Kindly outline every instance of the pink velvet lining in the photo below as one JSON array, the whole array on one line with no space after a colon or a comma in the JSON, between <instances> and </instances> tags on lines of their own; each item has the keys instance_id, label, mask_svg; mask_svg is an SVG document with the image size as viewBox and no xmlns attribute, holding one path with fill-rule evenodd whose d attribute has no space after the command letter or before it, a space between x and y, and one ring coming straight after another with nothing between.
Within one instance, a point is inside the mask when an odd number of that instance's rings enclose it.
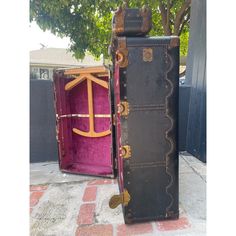
<instances>
[{"instance_id":1,"label":"pink velvet lining","mask_svg":"<svg viewBox=\"0 0 236 236\"><path fill-rule=\"evenodd\" d=\"M85 117L62 117L63 115L78 114L88 114L87 82L85 80L68 92L64 90L65 84L74 79L69 79L62 76L59 76L54 79L56 100L56 108L59 118L57 123L59 132L58 136L59 144L60 168L64 171L74 173L97 175L113 175L112 156L112 138L111 134L103 137L94 138L90 137L85 137L74 133L71 129L76 128L86 132L89 130L89 118ZM111 115L111 111L109 97L109 90L94 83L92 83L93 95L93 106L94 114L98 114ZM111 117L96 117L94 120L94 128L96 132L103 132L101 131L111 130ZM108 81L108 77L101 77L102 80Z\"/></svg>"}]
</instances>

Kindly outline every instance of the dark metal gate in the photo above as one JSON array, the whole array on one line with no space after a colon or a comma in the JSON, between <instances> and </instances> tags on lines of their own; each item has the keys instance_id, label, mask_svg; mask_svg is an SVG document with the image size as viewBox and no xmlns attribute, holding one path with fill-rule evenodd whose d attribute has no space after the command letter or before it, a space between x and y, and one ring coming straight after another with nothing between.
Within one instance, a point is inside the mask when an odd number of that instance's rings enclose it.
<instances>
[{"instance_id":1,"label":"dark metal gate","mask_svg":"<svg viewBox=\"0 0 236 236\"><path fill-rule=\"evenodd\" d=\"M30 162L34 162L57 161L58 157L56 135L55 126L56 128L55 114L53 100L54 102L53 93L53 88L52 81L38 80L30 80Z\"/></svg>"},{"instance_id":2,"label":"dark metal gate","mask_svg":"<svg viewBox=\"0 0 236 236\"><path fill-rule=\"evenodd\" d=\"M188 120L187 126L186 147L186 151L190 153L202 161L206 163L206 0L193 0L191 6L190 34L189 49L188 57L187 62L186 81L186 85L190 85L191 87L189 103Z\"/></svg>"}]
</instances>

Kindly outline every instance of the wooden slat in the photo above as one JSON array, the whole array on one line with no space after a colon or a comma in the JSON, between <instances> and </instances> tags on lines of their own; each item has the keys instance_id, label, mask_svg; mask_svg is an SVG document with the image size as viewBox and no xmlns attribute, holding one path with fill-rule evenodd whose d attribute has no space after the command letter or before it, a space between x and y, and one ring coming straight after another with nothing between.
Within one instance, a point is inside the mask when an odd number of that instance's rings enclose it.
<instances>
[{"instance_id":1,"label":"wooden slat","mask_svg":"<svg viewBox=\"0 0 236 236\"><path fill-rule=\"evenodd\" d=\"M87 132L82 131L76 128L72 129L74 133L87 137L102 137L111 134L111 131L109 130L97 133L94 129L94 120L93 103L93 99L92 82L96 83L103 87L108 89L108 82L99 79L94 76L96 74L97 77L98 73L103 74L106 72L108 76L108 70L104 67L89 67L91 68L72 69L65 71L66 76L67 75L71 75L80 74L80 75L70 82L65 85L65 90L69 90L73 88L80 83L86 79L87 81L87 89L88 103L88 107L89 127L89 131ZM97 117L102 117L105 115L99 114L97 114Z\"/></svg>"},{"instance_id":2,"label":"wooden slat","mask_svg":"<svg viewBox=\"0 0 236 236\"><path fill-rule=\"evenodd\" d=\"M80 83L86 79L87 78L83 75L80 75L80 76L73 80L69 82L65 85L65 89L66 91L70 90Z\"/></svg>"},{"instance_id":3,"label":"wooden slat","mask_svg":"<svg viewBox=\"0 0 236 236\"><path fill-rule=\"evenodd\" d=\"M90 80L98 84L103 87L107 88L108 90L108 82L101 80L90 74L85 74L84 76L88 78Z\"/></svg>"},{"instance_id":4,"label":"wooden slat","mask_svg":"<svg viewBox=\"0 0 236 236\"><path fill-rule=\"evenodd\" d=\"M93 106L93 102L92 85L92 79L94 79L93 77L90 81L90 79L87 79L87 85L88 101L89 119L89 131L87 132L82 131L76 128L72 128L73 132L79 135L87 137L102 137L110 134L112 132L109 130L97 133L94 130L94 119Z\"/></svg>"},{"instance_id":5,"label":"wooden slat","mask_svg":"<svg viewBox=\"0 0 236 236\"><path fill-rule=\"evenodd\" d=\"M65 89L66 91L70 90L83 81L87 78L87 80L90 80L98 84L103 87L107 88L108 90L108 82L101 80L90 74L83 74L81 75L75 79L70 82L69 82L65 85Z\"/></svg>"},{"instance_id":6,"label":"wooden slat","mask_svg":"<svg viewBox=\"0 0 236 236\"><path fill-rule=\"evenodd\" d=\"M109 76L109 73L97 73L96 76L99 77L105 77Z\"/></svg>"},{"instance_id":7,"label":"wooden slat","mask_svg":"<svg viewBox=\"0 0 236 236\"><path fill-rule=\"evenodd\" d=\"M109 130L97 133L95 132L85 132L75 128L71 129L73 130L73 132L79 135L86 137L91 137L95 138L98 137L103 137L108 135L111 134L111 131Z\"/></svg>"},{"instance_id":8,"label":"wooden slat","mask_svg":"<svg viewBox=\"0 0 236 236\"><path fill-rule=\"evenodd\" d=\"M78 68L68 69L64 71L64 74L67 75L75 75L87 73L86 74L90 73L93 74L101 73L107 75L108 75L108 70L107 68L103 66L98 66L100 67L92 67L82 68Z\"/></svg>"}]
</instances>

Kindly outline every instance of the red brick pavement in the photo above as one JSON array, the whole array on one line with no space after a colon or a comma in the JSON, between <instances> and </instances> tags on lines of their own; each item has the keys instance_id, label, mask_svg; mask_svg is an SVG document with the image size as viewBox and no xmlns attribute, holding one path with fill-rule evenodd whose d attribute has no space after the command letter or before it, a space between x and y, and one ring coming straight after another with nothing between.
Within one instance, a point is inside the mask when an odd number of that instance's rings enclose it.
<instances>
[{"instance_id":1,"label":"red brick pavement","mask_svg":"<svg viewBox=\"0 0 236 236\"><path fill-rule=\"evenodd\" d=\"M88 185L101 185L108 184L112 184L112 180L110 179L95 179L97 180L92 180L88 182Z\"/></svg>"},{"instance_id":2,"label":"red brick pavement","mask_svg":"<svg viewBox=\"0 0 236 236\"><path fill-rule=\"evenodd\" d=\"M76 236L113 236L113 228L111 224L106 224L108 225L91 225L82 227L78 227L76 232Z\"/></svg>"},{"instance_id":3,"label":"red brick pavement","mask_svg":"<svg viewBox=\"0 0 236 236\"><path fill-rule=\"evenodd\" d=\"M186 229L191 227L191 226L187 218L187 217L182 216L181 218L180 216L180 218L176 220L172 220L162 221L156 223L157 225L157 229L160 231L164 231L177 230L181 230Z\"/></svg>"},{"instance_id":4,"label":"red brick pavement","mask_svg":"<svg viewBox=\"0 0 236 236\"><path fill-rule=\"evenodd\" d=\"M30 185L30 189L31 193L33 191L43 191L47 190L48 186L46 185L32 185L31 187Z\"/></svg>"},{"instance_id":5,"label":"red brick pavement","mask_svg":"<svg viewBox=\"0 0 236 236\"><path fill-rule=\"evenodd\" d=\"M94 217L95 209L96 205L94 203L90 203L88 204L82 204L80 208L78 219L77 221L78 225L84 225L93 224L94 222Z\"/></svg>"},{"instance_id":6,"label":"red brick pavement","mask_svg":"<svg viewBox=\"0 0 236 236\"><path fill-rule=\"evenodd\" d=\"M153 229L151 223L139 223L141 224L127 225L123 224L118 226L117 229L117 236L132 235L139 235L143 234L152 233L153 231Z\"/></svg>"},{"instance_id":7,"label":"red brick pavement","mask_svg":"<svg viewBox=\"0 0 236 236\"><path fill-rule=\"evenodd\" d=\"M34 207L38 202L39 200L42 196L44 192L40 191L36 191L38 192L32 192L30 196L30 207Z\"/></svg>"},{"instance_id":8,"label":"red brick pavement","mask_svg":"<svg viewBox=\"0 0 236 236\"><path fill-rule=\"evenodd\" d=\"M30 214L32 213L33 209L38 203L40 199L43 195L46 190L47 190L48 186L46 185L39 185L35 186L30 186Z\"/></svg>"},{"instance_id":9,"label":"red brick pavement","mask_svg":"<svg viewBox=\"0 0 236 236\"><path fill-rule=\"evenodd\" d=\"M77 220L78 225L75 236L111 236L115 235L119 236L134 235L140 235L144 234L153 233L153 235L159 231L167 231L182 230L190 228L191 226L186 216L181 216L178 220L174 220L155 222L155 224L149 223L143 223L131 225L119 224L120 225L112 224L95 224L95 215L97 194L99 186L103 185L112 184L117 184L117 180L105 179L97 179L95 180L89 181L84 191L82 200L83 202L80 207ZM48 186L44 185L39 185L37 186L31 186L30 189L31 193L30 198L30 213L33 211L34 205L35 207L46 190L47 190Z\"/></svg>"},{"instance_id":10,"label":"red brick pavement","mask_svg":"<svg viewBox=\"0 0 236 236\"><path fill-rule=\"evenodd\" d=\"M91 186L93 187L88 187L86 188L84 193L82 201L83 200L85 202L89 202L97 200L96 199L97 191L97 187L95 186Z\"/></svg>"}]
</instances>

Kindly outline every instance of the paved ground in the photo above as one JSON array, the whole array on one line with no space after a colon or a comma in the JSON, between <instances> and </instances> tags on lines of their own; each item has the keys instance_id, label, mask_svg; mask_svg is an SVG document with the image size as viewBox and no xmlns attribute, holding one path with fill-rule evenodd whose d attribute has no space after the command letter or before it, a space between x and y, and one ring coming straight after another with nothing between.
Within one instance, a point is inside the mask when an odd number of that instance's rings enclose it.
<instances>
[{"instance_id":1,"label":"paved ground","mask_svg":"<svg viewBox=\"0 0 236 236\"><path fill-rule=\"evenodd\" d=\"M167 221L153 222L128 226L124 224L121 206L113 210L109 208L108 203L111 196L118 193L118 188L116 180L107 179L77 175L64 174L59 171L57 163L43 163L31 164L30 177L31 184L30 189L30 215L31 220L30 224L31 236L91 236L95 235L102 236L147 235L174 236L201 236L206 235L205 231L206 225L206 165L191 156L180 155L180 219L173 221Z\"/></svg>"}]
</instances>

